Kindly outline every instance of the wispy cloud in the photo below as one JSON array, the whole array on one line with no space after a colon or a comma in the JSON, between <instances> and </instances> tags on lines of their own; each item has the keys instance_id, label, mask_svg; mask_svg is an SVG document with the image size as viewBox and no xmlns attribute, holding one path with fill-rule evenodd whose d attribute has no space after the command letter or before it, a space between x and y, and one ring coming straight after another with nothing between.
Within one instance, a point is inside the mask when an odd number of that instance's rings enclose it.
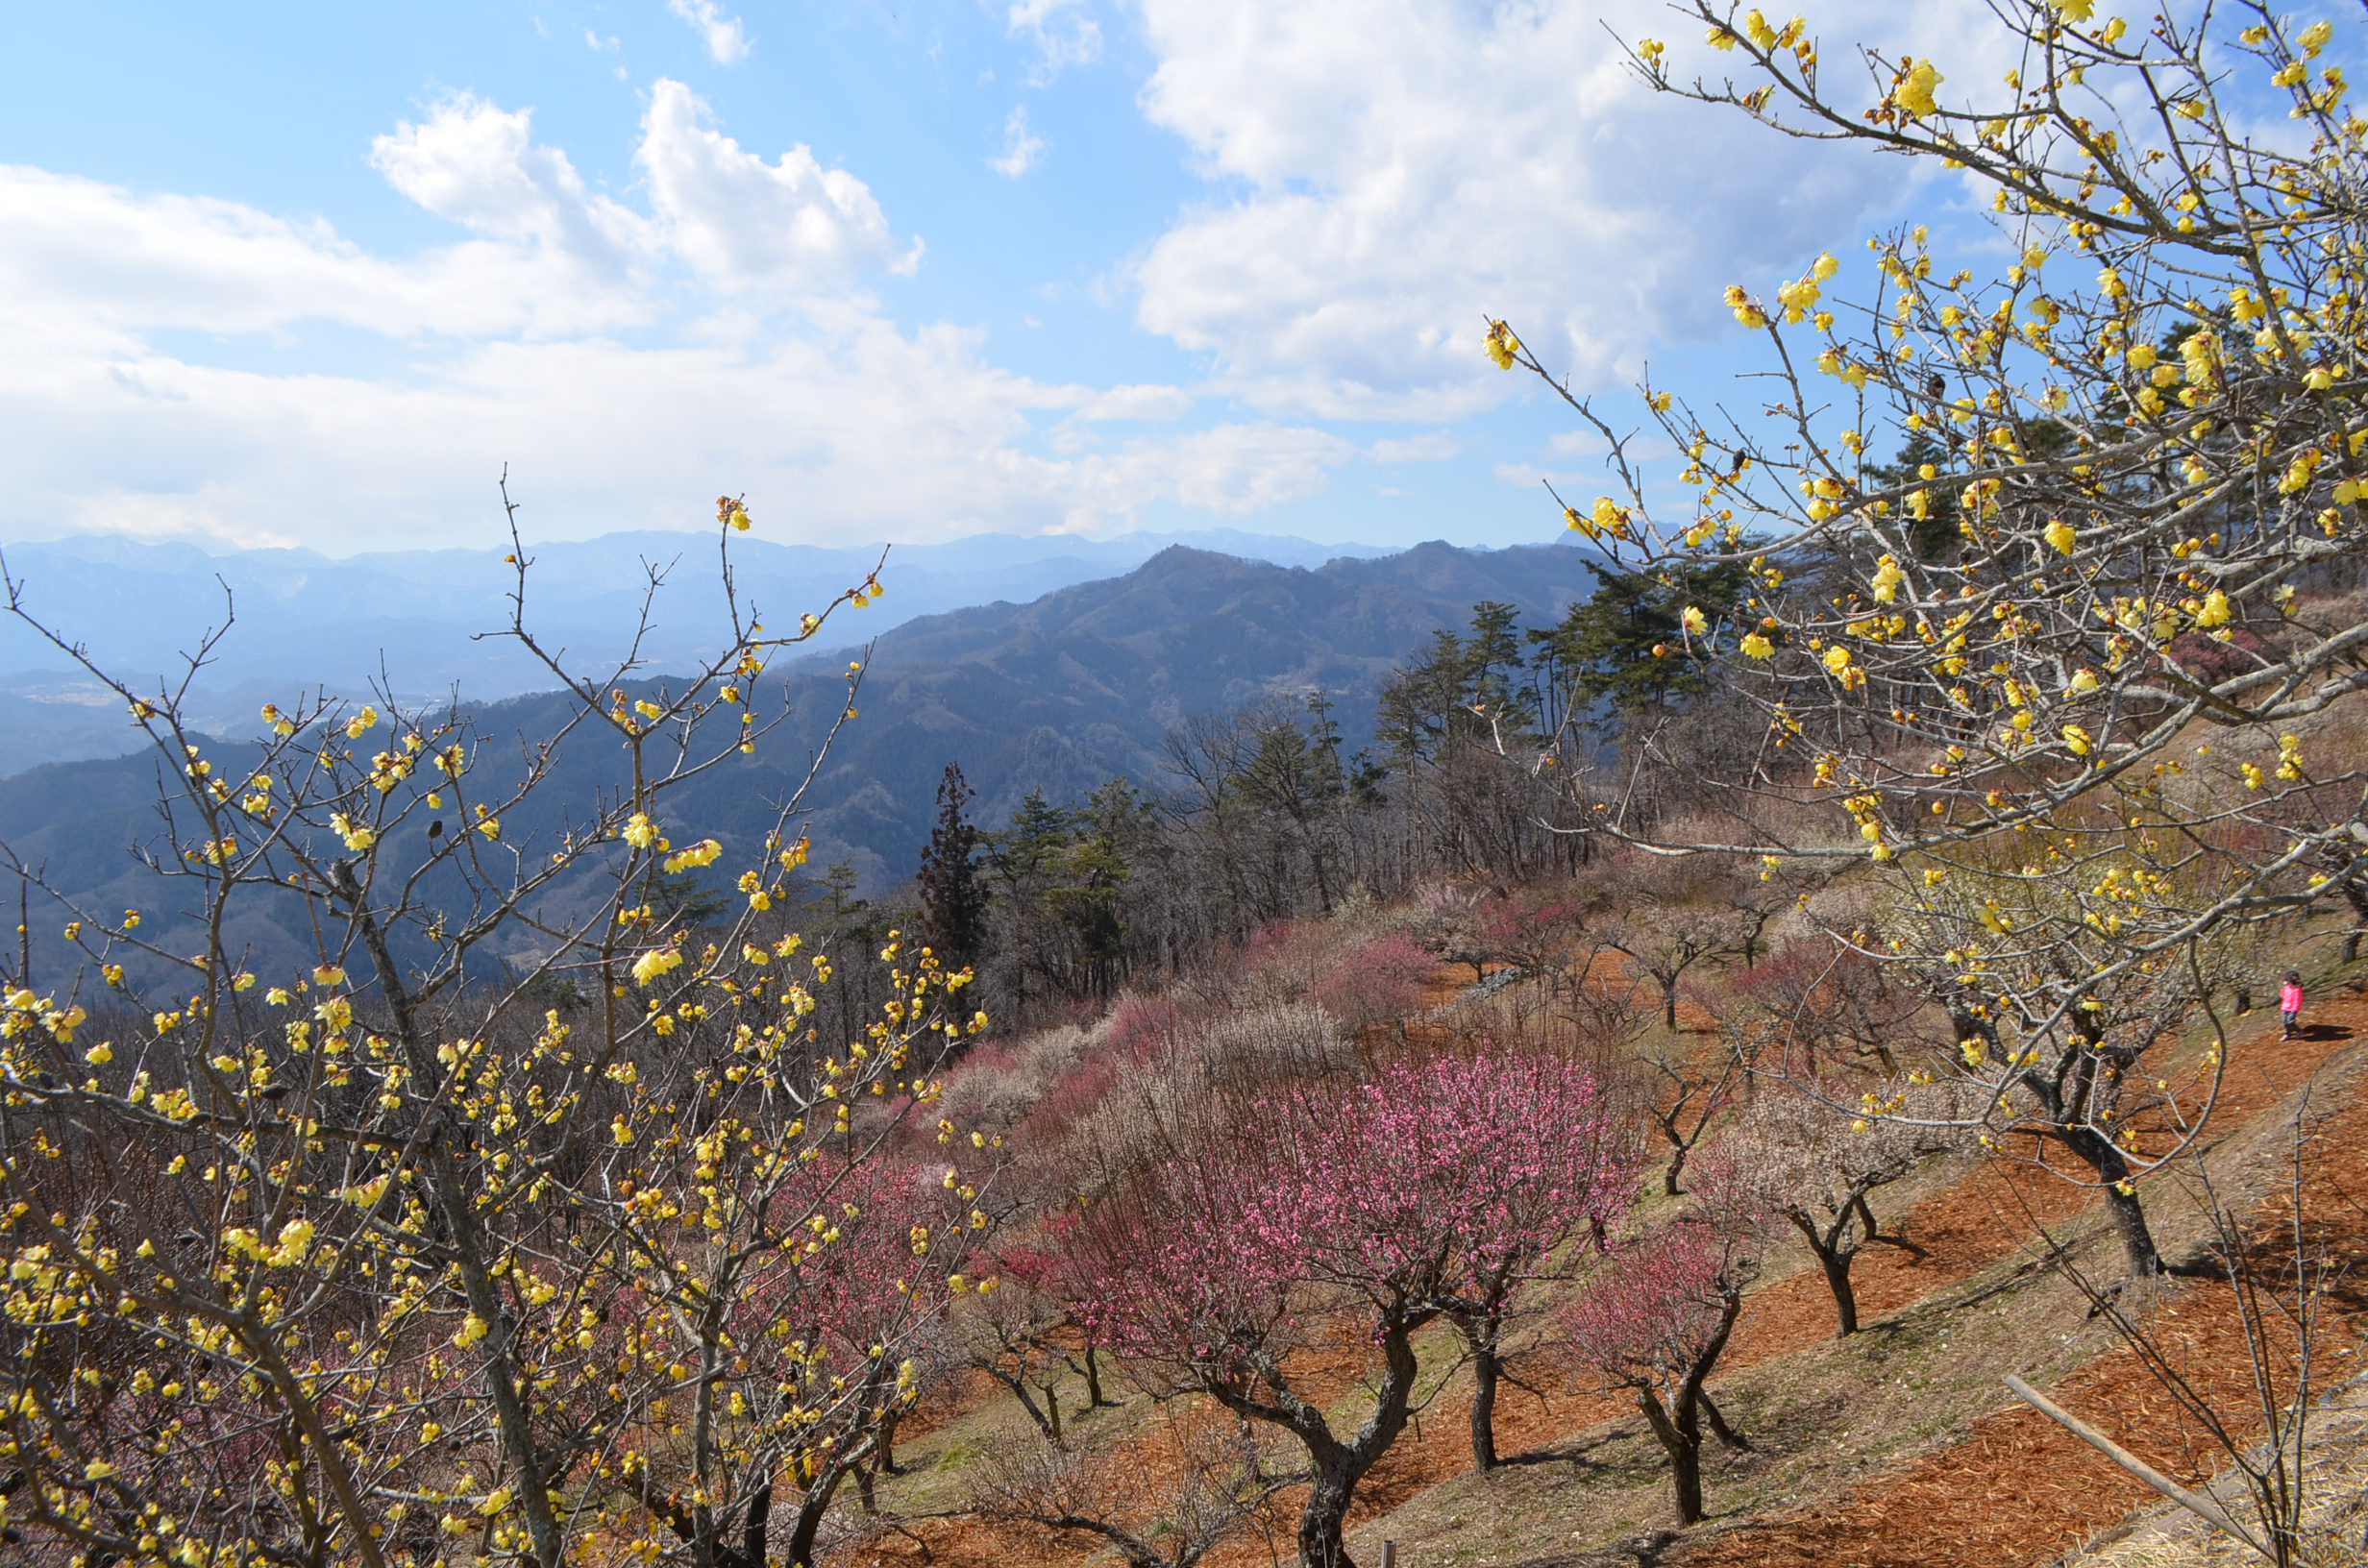
<instances>
[{"instance_id":1,"label":"wispy cloud","mask_svg":"<svg viewBox=\"0 0 2368 1568\"><path fill-rule=\"evenodd\" d=\"M727 14L714 0L668 0L672 13L701 33L711 57L720 64L732 65L747 58L751 48L744 24L740 18Z\"/></svg>"},{"instance_id":2,"label":"wispy cloud","mask_svg":"<svg viewBox=\"0 0 2368 1568\"><path fill-rule=\"evenodd\" d=\"M1014 0L1007 11L1007 26L1011 36L1030 38L1037 54L1029 72L1030 81L1040 86L1048 84L1068 66L1091 63L1099 57L1103 41L1098 22L1085 12L1084 0Z\"/></svg>"},{"instance_id":3,"label":"wispy cloud","mask_svg":"<svg viewBox=\"0 0 2368 1568\"><path fill-rule=\"evenodd\" d=\"M1031 133L1024 106L1014 108L1005 124L1005 147L1001 155L989 160L991 168L1006 178L1016 180L1037 165L1049 144L1046 139Z\"/></svg>"}]
</instances>

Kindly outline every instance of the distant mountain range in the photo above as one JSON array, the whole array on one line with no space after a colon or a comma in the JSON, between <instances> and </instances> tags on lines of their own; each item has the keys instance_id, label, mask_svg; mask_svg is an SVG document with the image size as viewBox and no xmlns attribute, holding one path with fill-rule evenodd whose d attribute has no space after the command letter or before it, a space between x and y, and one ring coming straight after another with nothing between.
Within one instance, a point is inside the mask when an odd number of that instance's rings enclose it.
<instances>
[{"instance_id":1,"label":"distant mountain range","mask_svg":"<svg viewBox=\"0 0 2368 1568\"><path fill-rule=\"evenodd\" d=\"M1246 707L1268 698L1326 694L1350 750L1369 743L1380 684L1437 629L1465 625L1478 600L1512 602L1528 625L1546 624L1592 591L1586 552L1564 545L1470 551L1433 542L1392 556L1299 570L1173 547L1123 576L1064 589L1028 605L992 605L915 621L880 638L863 684L860 721L844 733L814 794L818 848L853 859L874 886L910 873L929 827L935 786L946 763L958 762L978 796L974 811L985 825L999 826L1032 788L1065 802L1121 775L1165 791L1164 738L1186 718Z\"/></svg>"},{"instance_id":2,"label":"distant mountain range","mask_svg":"<svg viewBox=\"0 0 2368 1568\"><path fill-rule=\"evenodd\" d=\"M816 867L851 860L873 892L909 876L930 827L935 787L947 763L959 762L978 795L974 816L999 826L1034 788L1064 803L1120 775L1164 791L1163 739L1186 718L1319 691L1329 696L1349 747L1369 742L1380 683L1437 629L1464 625L1480 600L1510 601L1528 625L1547 624L1592 591L1588 552L1564 545L1476 551L1430 543L1391 556L1334 560L1311 571L1172 546L1122 576L1067 586L1026 604L994 603L911 620L879 636L864 677L859 719L844 731L808 799ZM137 755L45 764L0 782L0 842L92 909L142 908L168 949L189 913L129 851L157 838L157 758ZM724 840L728 864L757 846L840 703L840 671L813 661L784 674L794 721L755 756L710 773L673 798L669 826ZM622 779L622 747L597 724L578 732L557 759L558 784L535 812L505 816L503 840L528 855L561 830L563 812ZM494 743L555 732L567 704L548 691L481 706L473 717ZM304 924L293 910L262 912L237 932L260 963L286 967L305 952ZM255 757L246 723L211 753L224 776L236 776ZM398 858L425 847L385 845Z\"/></svg>"},{"instance_id":3,"label":"distant mountain range","mask_svg":"<svg viewBox=\"0 0 2368 1568\"><path fill-rule=\"evenodd\" d=\"M234 607L236 625L192 690L187 709L210 729L244 725L264 699L283 701L312 684L354 693L383 673L401 694L491 701L551 684L548 674L508 642L473 640L506 625L512 575L503 550L386 551L335 559L304 550L256 550L210 554L191 546L88 537L8 546L2 553L28 609L68 639L87 645L109 672L145 683L182 674L185 655ZM998 601L1025 603L1067 585L1119 576L1175 543L1291 567L1387 554L1381 548L1219 531L1098 541L1064 536L976 535L941 544L895 546L883 579L889 591L846 630L864 639L916 618ZM647 669L685 668L712 648L720 600L713 537L652 531L532 547L530 613L538 636L591 662L620 652L642 600L650 566L672 569L644 654ZM116 699L15 619L0 618L1 777L43 762L119 755L137 744ZM735 574L742 600L777 619L817 606L871 571L881 549L774 545L752 535L734 540Z\"/></svg>"}]
</instances>

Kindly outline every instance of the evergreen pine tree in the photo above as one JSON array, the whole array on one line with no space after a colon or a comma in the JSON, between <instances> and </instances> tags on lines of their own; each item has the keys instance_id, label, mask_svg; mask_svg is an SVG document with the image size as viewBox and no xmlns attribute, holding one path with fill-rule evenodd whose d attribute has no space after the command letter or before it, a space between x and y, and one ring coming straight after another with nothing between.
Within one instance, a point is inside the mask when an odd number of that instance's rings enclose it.
<instances>
[{"instance_id":1,"label":"evergreen pine tree","mask_svg":"<svg viewBox=\"0 0 2368 1568\"><path fill-rule=\"evenodd\" d=\"M1598 708L1599 723L1614 724L1632 715L1663 713L1681 707L1709 689L1705 670L1688 653L1681 617L1690 604L1714 616L1730 613L1750 590L1748 576L1739 562L1678 566L1659 573L1598 571L1599 584L1590 599L1573 606L1557 627L1527 632L1542 669L1551 665L1569 685L1576 705Z\"/></svg>"},{"instance_id":2,"label":"evergreen pine tree","mask_svg":"<svg viewBox=\"0 0 2368 1568\"><path fill-rule=\"evenodd\" d=\"M938 819L918 869L921 939L949 969L970 966L976 958L984 939L987 897L974 864L979 835L964 812L973 795L956 764L948 765L937 795Z\"/></svg>"}]
</instances>

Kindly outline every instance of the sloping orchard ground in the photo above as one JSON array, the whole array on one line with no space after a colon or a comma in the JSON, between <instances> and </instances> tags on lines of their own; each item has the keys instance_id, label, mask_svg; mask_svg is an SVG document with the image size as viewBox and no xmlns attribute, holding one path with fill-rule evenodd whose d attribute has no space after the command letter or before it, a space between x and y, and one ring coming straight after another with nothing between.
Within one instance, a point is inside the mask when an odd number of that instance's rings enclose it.
<instances>
[{"instance_id":1,"label":"sloping orchard ground","mask_svg":"<svg viewBox=\"0 0 2368 1568\"><path fill-rule=\"evenodd\" d=\"M1800 1563L1988 1568L2049 1560L2155 1496L2039 1413L2001 1399L2000 1408L1980 1419L1964 1441L1869 1479L1832 1507L1732 1532L1727 1538L1675 1559L1695 1568ZM2253 1039L2233 1061L2223 1126L2271 1108L2270 1095L2278 1086L2299 1087L2322 1055L2330 1059L2313 1102L2331 1113L2317 1136L2306 1200L2330 1245L2356 1260L2368 1250L2368 1094L2360 1093L2358 1050L2343 1049L2368 1026L2368 1002L2348 996L2315 1010L2315 1027L2298 1041ZM2118 1347L2057 1384L2052 1397L2165 1471L2189 1482L2205 1480L2221 1462L2216 1452L2127 1348ZM2211 1281L2170 1292L2152 1327L2164 1340L2183 1346L2182 1371L2218 1409L2242 1412L2252 1402L2252 1373L2231 1290ZM2214 1161L2232 1188L2243 1183L2233 1158L2251 1154L2257 1181L2272 1177L2280 1151L2278 1117L2229 1137ZM2351 1365L2350 1323L2331 1324L2331 1350L2320 1365L2329 1378ZM2282 1193L2264 1192L2260 1220L2277 1219Z\"/></svg>"},{"instance_id":2,"label":"sloping orchard ground","mask_svg":"<svg viewBox=\"0 0 2368 1568\"><path fill-rule=\"evenodd\" d=\"M1408 1564L1518 1564L1525 1568L1648 1560L1690 1568L1810 1564L1862 1568L1996 1568L2048 1562L2153 1496L2077 1441L2006 1395L1999 1379L2017 1369L2055 1385L2055 1396L2174 1474L2197 1481L2219 1463L2217 1453L2063 1282L2004 1255L1992 1267L1847 1341L1822 1343L1730 1371L1717 1387L1723 1406L1766 1452L1718 1460L1706 1480L1716 1520L1688 1537L1673 1531L1659 1470L1656 1450L1636 1420L1585 1433L1558 1447L1572 1458L1551 1478L1461 1476L1360 1535L1362 1548L1391 1534ZM2248 1042L2223 1126L2252 1111L2253 1126L2225 1135L2213 1157L2228 1197L2260 1196L2274 1221L2284 1115L2294 1101L2274 1091L2299 1086L2331 1044L2341 1050L2310 1091L2315 1110L2332 1112L2318 1139L2310 1203L2334 1246L2368 1258L2368 1097L2357 1092L2361 1052L2346 1045L2368 1013L2356 999L2322 1011L2323 1038L2290 1043ZM2251 1371L2225 1286L2167 1286L2154 1327L2183 1350L2183 1369L2225 1410L2248 1409ZM2111 1273L2118 1254L2096 1216L2081 1215L2079 1254L2090 1272ZM2161 1213L2158 1228L2172 1257L2203 1240L2196 1216ZM2321 1365L2331 1378L2357 1364L2351 1354L2329 1354ZM1980 1178L1908 1221L1974 1195ZM2333 1325L2329 1349L2349 1349L2346 1327ZM1796 1287L1789 1280L1752 1301Z\"/></svg>"},{"instance_id":3,"label":"sloping orchard ground","mask_svg":"<svg viewBox=\"0 0 2368 1568\"><path fill-rule=\"evenodd\" d=\"M2362 1542L2363 1522L2368 1519L2368 1375L2356 1373L2323 1400L2310 1431L2306 1483L2313 1499L2303 1521L2312 1568L2356 1568L2368 1560ZM2180 1507L2166 1502L2143 1509L2066 1562L2066 1568L2250 1568L2260 1559ZM2241 1478L2226 1473L2211 1490L2222 1506L2249 1518Z\"/></svg>"},{"instance_id":4,"label":"sloping orchard ground","mask_svg":"<svg viewBox=\"0 0 2368 1568\"><path fill-rule=\"evenodd\" d=\"M1712 1504L1730 1520L1836 1492L1874 1464L1932 1448L1972 1422L1971 1435L1927 1461L1900 1458L1898 1469L1835 1506L1732 1532L1733 1546L1706 1541L1700 1561L1935 1562L1936 1520L1964 1507L2001 1512L1990 1490L1934 1495L2007 1424L2010 1444L2056 1432L2024 1431L2023 1412L1995 1413L2004 1371L2034 1369L2033 1343L2057 1343L2065 1366L2109 1348L2067 1286L2034 1268L2025 1248L2035 1220L2057 1228L2084 1216L2089 1194L2027 1168L1992 1162L1918 1202L1896 1226L1921 1246L1920 1256L1881 1247L1862 1256L1856 1275L1869 1329L1852 1341L1831 1342L1832 1305L1813 1271L1773 1280L1752 1295L1716 1392L1762 1451L1713 1470ZM1533 1360L1523 1374L1545 1397L1509 1393L1498 1413L1500 1451L1549 1450L1560 1458L1471 1474L1459 1379L1362 1487L1353 1524L1361 1556L1375 1556L1382 1534L1399 1539L1406 1563L1564 1562L1606 1540L1665 1534L1669 1513L1658 1453L1625 1403L1567 1389L1556 1370ZM940 1518L840 1556L843 1562L1050 1565L1097 1560L1091 1543L1034 1530ZM2121 1516L2133 1495L2099 1459L2108 1484L1998 1476L1986 1487L2067 1494L2009 1511L2005 1542L1984 1533L1966 1563L2035 1560L1998 1552L2027 1538L2042 1556ZM2250 1038L2236 1051L2216 1124L2232 1129L2283 1100L2368 1015L2368 1006L2349 1000L2319 1011L2320 1038L2283 1043ZM1001 1400L969 1409L906 1452L921 1471L891 1488L894 1507L920 1514L959 1507L968 1462L999 1442L1027 1439L1023 1416ZM1149 1402L1136 1396L1125 1412L1100 1412L1092 1441L1122 1443L1128 1469L1151 1495L1173 1472L1172 1449L1144 1420ZM1265 1535L1207 1559L1222 1568L1287 1556L1295 1497L1284 1496ZM2100 1406L2109 1420L2154 1421L2160 1397L2132 1363L2144 1387L2123 1390L2124 1406ZM1325 1371L1351 1414L1357 1357L1346 1347ZM2329 1140L2358 1147L2368 1131L2368 1111L2352 1110ZM1455 1346L1440 1335L1424 1345L1426 1364L1451 1366ZM2203 1332L2198 1353L2226 1360L2226 1345ZM1863 1535L1869 1555L1840 1545ZM2166 1221L2165 1243L2183 1243Z\"/></svg>"},{"instance_id":5,"label":"sloping orchard ground","mask_svg":"<svg viewBox=\"0 0 2368 1568\"><path fill-rule=\"evenodd\" d=\"M1868 1327L1855 1341L1832 1342L1832 1303L1814 1273L1795 1273L1754 1291L1714 1391L1764 1453L1716 1461L1709 1483L1713 1507L1730 1519L1831 1492L1865 1468L1949 1436L2006 1398L1999 1379L2041 1360L2031 1347L2071 1339L2083 1358L2114 1344L2091 1329L2078 1293L2035 1266L2034 1223L2096 1232L2090 1193L2023 1166L1992 1162L1916 1205L1896 1227L1927 1249L1921 1258L1880 1247L1862 1256L1855 1273ZM1412 1498L1399 1511L1367 1522L1353 1543L1370 1556L1384 1535L1397 1539L1407 1564L1547 1562L1608 1540L1663 1534L1671 1521L1665 1486L1631 1486L1635 1475L1660 1482L1659 1453L1627 1404L1583 1398L1510 1404L1499 1428L1506 1453L1544 1443L1567 1460L1477 1475L1426 1431L1423 1445L1400 1444L1369 1484L1374 1503ZM2368 1019L2368 1005L2352 998L2318 1011L2319 1027L2304 1040L2247 1039L2235 1054L2218 1110L2221 1167L2247 1152L2236 1130L2248 1124L2274 1161L2282 1118L2260 1115L2280 1106ZM1831 1533L1818 1513L1805 1556L1769 1561L1931 1561L1934 1498L1923 1498L1902 1517L1910 1538L1896 1558L1834 1556L1852 1530L1871 1529L1887 1482L1866 1515ZM2130 1493L2100 1503L2084 1473L2072 1498L2034 1515L2043 1558L2127 1510ZM2343 1158L2368 1135L2368 1106L2326 1129L2320 1188L2368 1194L2368 1172L2343 1168ZM2157 1225L2173 1257L2201 1238L2193 1222L2166 1213ZM2133 1390L2154 1431L2166 1431L2151 1406L2167 1404L2149 1381ZM1756 1563L1760 1529L1740 1532L1756 1543L1703 1561ZM2223 1362L2234 1345L2207 1336L2197 1350L2208 1364ZM1404 1470L1445 1468L1429 1490L1406 1487ZM1984 1546L1961 1561L1994 1566L2018 1559ZM2357 1065L2346 1050L2330 1076L2347 1081ZM2092 1270L2116 1267L2109 1245Z\"/></svg>"}]
</instances>

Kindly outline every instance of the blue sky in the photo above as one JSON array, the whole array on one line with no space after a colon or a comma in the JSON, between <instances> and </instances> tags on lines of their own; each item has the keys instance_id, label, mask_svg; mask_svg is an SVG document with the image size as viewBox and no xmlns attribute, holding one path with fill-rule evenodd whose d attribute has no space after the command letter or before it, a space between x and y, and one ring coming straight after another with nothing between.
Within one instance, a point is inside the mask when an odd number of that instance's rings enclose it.
<instances>
[{"instance_id":1,"label":"blue sky","mask_svg":"<svg viewBox=\"0 0 2368 1568\"><path fill-rule=\"evenodd\" d=\"M1902 164L1803 149L1715 111L1649 98L1624 75L1606 37L1669 29L1648 0L1479 5L1454 0L871 0L841 5L636 0L193 7L91 3L0 12L0 539L86 531L329 550L488 543L505 461L535 537L705 524L718 491L742 492L769 536L816 544L1006 532L1235 527L1333 540L1515 543L1556 530L1536 477L1591 472L1563 417L1480 356L1486 314L1505 314L1584 387L1616 390L1640 367L1707 388L1748 354L1717 298L1731 280L1764 289L1829 246L1846 255L1909 195ZM1820 12L1827 31L1941 56L1972 42L1977 0L1854 1Z\"/></svg>"}]
</instances>

